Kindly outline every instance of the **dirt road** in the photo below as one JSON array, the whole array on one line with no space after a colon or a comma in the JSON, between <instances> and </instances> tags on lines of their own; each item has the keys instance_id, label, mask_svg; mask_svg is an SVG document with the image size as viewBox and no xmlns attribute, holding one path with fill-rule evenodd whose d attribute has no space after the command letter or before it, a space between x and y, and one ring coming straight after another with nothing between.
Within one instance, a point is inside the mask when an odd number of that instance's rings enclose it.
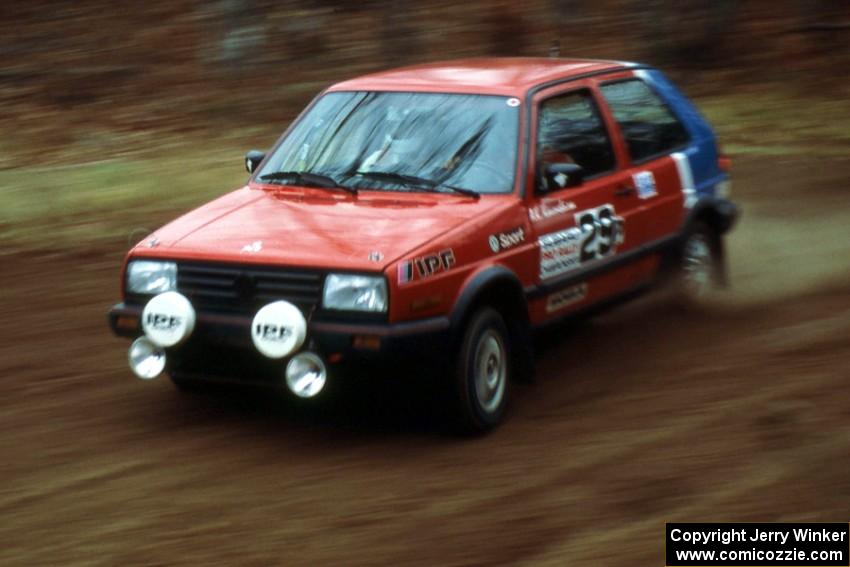
<instances>
[{"instance_id":1,"label":"dirt road","mask_svg":"<svg viewBox=\"0 0 850 567\"><path fill-rule=\"evenodd\" d=\"M83 251L53 256L7 256L3 262L0 339L0 516L0 565L248 565L395 564L662 565L665 521L847 521L850 508L850 411L846 395L850 370L850 209L850 162L738 159L735 190L746 215L730 241L734 289L701 312L683 312L659 296L644 298L612 313L553 332L539 340L539 383L518 388L509 421L492 436L464 441L441 433L414 389L395 383L311 410L253 395L179 396L166 379L146 384L132 378L125 361L126 342L110 337L103 314L117 296L119 252Z\"/></svg>"}]
</instances>

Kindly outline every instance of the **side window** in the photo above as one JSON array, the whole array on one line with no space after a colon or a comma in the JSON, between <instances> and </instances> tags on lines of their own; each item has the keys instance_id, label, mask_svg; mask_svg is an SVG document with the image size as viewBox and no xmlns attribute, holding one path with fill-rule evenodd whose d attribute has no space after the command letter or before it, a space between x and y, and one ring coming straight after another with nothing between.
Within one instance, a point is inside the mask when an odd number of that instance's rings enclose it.
<instances>
[{"instance_id":1,"label":"side window","mask_svg":"<svg viewBox=\"0 0 850 567\"><path fill-rule=\"evenodd\" d=\"M602 85L601 90L615 119L619 125L633 161L638 161L669 152L687 142L689 138L686 130L665 104L642 80L636 79Z\"/></svg>"},{"instance_id":2,"label":"side window","mask_svg":"<svg viewBox=\"0 0 850 567\"><path fill-rule=\"evenodd\" d=\"M554 97L543 102L539 108L537 143L537 161L540 166L549 163L574 163L583 167L585 178L613 170L617 164L610 140L597 108L589 91L578 91Z\"/></svg>"}]
</instances>

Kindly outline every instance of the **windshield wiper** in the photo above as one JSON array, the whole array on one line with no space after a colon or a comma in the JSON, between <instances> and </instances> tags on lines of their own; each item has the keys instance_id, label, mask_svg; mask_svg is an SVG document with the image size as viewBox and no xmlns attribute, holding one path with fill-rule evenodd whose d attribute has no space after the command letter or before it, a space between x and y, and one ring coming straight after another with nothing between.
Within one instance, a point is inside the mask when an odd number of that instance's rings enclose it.
<instances>
[{"instance_id":1,"label":"windshield wiper","mask_svg":"<svg viewBox=\"0 0 850 567\"><path fill-rule=\"evenodd\" d=\"M468 196L476 199L480 198L480 194L474 190L458 187L433 180L421 177L404 174L396 172L384 171L355 171L354 175L399 183L409 186L437 191L441 188L446 188L460 194Z\"/></svg>"},{"instance_id":2,"label":"windshield wiper","mask_svg":"<svg viewBox=\"0 0 850 567\"><path fill-rule=\"evenodd\" d=\"M291 183L311 187L315 187L331 189L341 189L356 195L358 193L356 188L339 184L334 178L328 175L304 171L278 171L262 175L258 178L262 181L282 181L286 184Z\"/></svg>"}]
</instances>

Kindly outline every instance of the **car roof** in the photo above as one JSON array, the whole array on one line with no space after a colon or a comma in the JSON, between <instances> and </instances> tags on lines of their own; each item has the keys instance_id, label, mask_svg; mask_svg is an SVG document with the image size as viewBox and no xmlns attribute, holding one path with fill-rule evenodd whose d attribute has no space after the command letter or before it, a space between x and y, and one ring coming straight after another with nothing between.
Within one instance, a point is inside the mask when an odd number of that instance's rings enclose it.
<instances>
[{"instance_id":1,"label":"car roof","mask_svg":"<svg viewBox=\"0 0 850 567\"><path fill-rule=\"evenodd\" d=\"M592 73L626 69L637 66L632 63L587 59L535 58L475 58L422 64L373 73L338 83L327 89L331 91L373 90L392 91L455 92L522 96L535 86L555 80L566 79Z\"/></svg>"}]
</instances>

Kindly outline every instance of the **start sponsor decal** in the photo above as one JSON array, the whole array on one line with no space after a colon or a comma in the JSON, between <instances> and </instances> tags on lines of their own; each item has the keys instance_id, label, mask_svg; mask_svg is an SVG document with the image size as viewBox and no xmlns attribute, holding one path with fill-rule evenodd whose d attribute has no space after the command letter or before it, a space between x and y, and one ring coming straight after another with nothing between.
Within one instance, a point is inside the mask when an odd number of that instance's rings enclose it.
<instances>
[{"instance_id":1,"label":"start sponsor decal","mask_svg":"<svg viewBox=\"0 0 850 567\"><path fill-rule=\"evenodd\" d=\"M523 227L518 227L514 229L489 236L488 241L490 248L495 253L512 248L525 241L525 231Z\"/></svg>"},{"instance_id":2,"label":"start sponsor decal","mask_svg":"<svg viewBox=\"0 0 850 567\"><path fill-rule=\"evenodd\" d=\"M529 218L534 222L560 215L566 214L576 209L576 204L570 201L565 201L561 199L551 199L547 200L542 200L539 204L534 206L529 209Z\"/></svg>"},{"instance_id":3,"label":"start sponsor decal","mask_svg":"<svg viewBox=\"0 0 850 567\"><path fill-rule=\"evenodd\" d=\"M586 263L612 255L616 252L616 247L624 241L623 219L617 216L613 205L607 204L600 207L575 213L575 227L544 235L539 238L540 254L540 278L545 279L555 277L570 271Z\"/></svg>"},{"instance_id":4,"label":"start sponsor decal","mask_svg":"<svg viewBox=\"0 0 850 567\"><path fill-rule=\"evenodd\" d=\"M655 196L658 194L656 184L653 173L650 171L644 171L633 174L633 180L636 187L639 199L647 199Z\"/></svg>"},{"instance_id":5,"label":"start sponsor decal","mask_svg":"<svg viewBox=\"0 0 850 567\"><path fill-rule=\"evenodd\" d=\"M456 262L455 256L452 249L447 249L436 253L400 262L398 266L398 284L406 284L415 280L427 278L437 273L449 270Z\"/></svg>"},{"instance_id":6,"label":"start sponsor decal","mask_svg":"<svg viewBox=\"0 0 850 567\"><path fill-rule=\"evenodd\" d=\"M548 296L546 307L547 313L551 313L559 310L579 302L586 298L588 287L586 283L576 285L572 286Z\"/></svg>"}]
</instances>

